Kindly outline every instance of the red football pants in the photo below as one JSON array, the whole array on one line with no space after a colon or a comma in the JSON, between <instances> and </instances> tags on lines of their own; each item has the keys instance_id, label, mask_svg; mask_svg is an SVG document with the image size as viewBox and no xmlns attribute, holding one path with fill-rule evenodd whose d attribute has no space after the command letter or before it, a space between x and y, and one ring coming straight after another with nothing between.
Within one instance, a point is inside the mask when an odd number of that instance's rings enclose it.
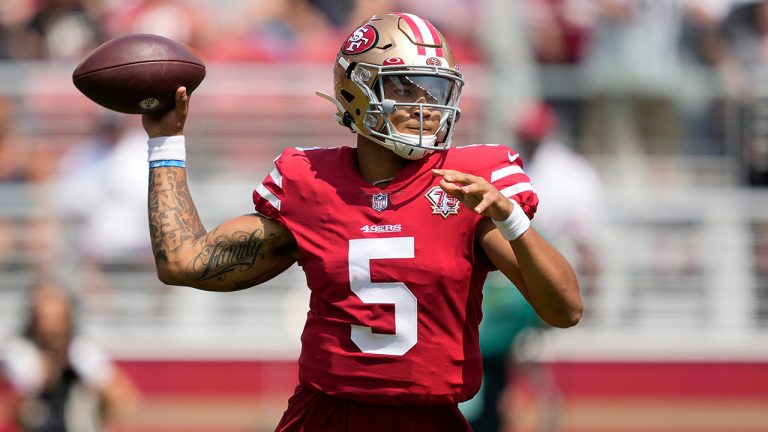
<instances>
[{"instance_id":1,"label":"red football pants","mask_svg":"<svg viewBox=\"0 0 768 432\"><path fill-rule=\"evenodd\" d=\"M275 432L452 432L472 432L471 427L456 405L392 406L371 404L339 398L307 390L298 386L295 393L289 400L288 406Z\"/></svg>"}]
</instances>

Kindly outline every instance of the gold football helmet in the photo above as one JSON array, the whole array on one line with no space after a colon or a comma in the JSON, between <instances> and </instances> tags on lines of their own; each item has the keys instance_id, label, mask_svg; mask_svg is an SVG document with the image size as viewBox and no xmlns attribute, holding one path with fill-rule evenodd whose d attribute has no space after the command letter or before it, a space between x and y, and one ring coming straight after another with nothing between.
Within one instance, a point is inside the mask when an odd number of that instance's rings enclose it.
<instances>
[{"instance_id":1,"label":"gold football helmet","mask_svg":"<svg viewBox=\"0 0 768 432\"><path fill-rule=\"evenodd\" d=\"M338 109L337 118L340 124L390 149L402 157L409 159L419 159L432 151L448 149L460 112L458 104L463 82L451 50L443 36L431 23L413 14L401 13L387 13L373 16L356 28L343 43L337 55L334 71L335 98L318 92L320 96L332 101ZM417 122L405 132L397 129L389 116L399 110L407 111ZM425 117L424 112L429 112L429 120Z\"/></svg>"}]
</instances>

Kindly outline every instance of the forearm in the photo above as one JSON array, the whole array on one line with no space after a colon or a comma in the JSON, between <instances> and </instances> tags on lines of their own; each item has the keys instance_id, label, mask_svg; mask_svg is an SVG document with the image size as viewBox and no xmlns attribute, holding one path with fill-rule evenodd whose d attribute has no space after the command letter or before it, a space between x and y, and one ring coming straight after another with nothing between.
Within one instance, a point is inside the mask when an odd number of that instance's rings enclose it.
<instances>
[{"instance_id":1,"label":"forearm","mask_svg":"<svg viewBox=\"0 0 768 432\"><path fill-rule=\"evenodd\" d=\"M544 320L555 327L569 327L575 325L579 320L583 310L583 306L579 291L578 280L571 266L561 254L538 233L534 228L530 228L516 240L510 242L517 261L522 282L519 288Z\"/></svg>"},{"instance_id":2,"label":"forearm","mask_svg":"<svg viewBox=\"0 0 768 432\"><path fill-rule=\"evenodd\" d=\"M178 264L178 253L185 243L202 237L206 235L206 231L202 224L188 188L185 169L178 167L159 167L150 169L148 201L149 227L153 252L158 270L158 274L167 274L172 264Z\"/></svg>"},{"instance_id":3,"label":"forearm","mask_svg":"<svg viewBox=\"0 0 768 432\"><path fill-rule=\"evenodd\" d=\"M578 281L572 268L565 258L531 226L518 237L510 241L505 238L490 219L485 219L478 225L478 235L483 249L493 263L518 289L545 322L556 327L569 327L575 325L580 319L583 307L579 292Z\"/></svg>"}]
</instances>

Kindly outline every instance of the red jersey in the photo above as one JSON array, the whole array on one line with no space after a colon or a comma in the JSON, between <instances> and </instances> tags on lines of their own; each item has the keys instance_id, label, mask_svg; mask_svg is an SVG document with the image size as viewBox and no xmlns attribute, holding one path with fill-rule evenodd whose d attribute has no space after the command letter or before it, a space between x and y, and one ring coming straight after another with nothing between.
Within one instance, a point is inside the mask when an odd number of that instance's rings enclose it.
<instances>
[{"instance_id":1,"label":"red jersey","mask_svg":"<svg viewBox=\"0 0 768 432\"><path fill-rule=\"evenodd\" d=\"M442 404L466 401L478 391L482 373L478 339L483 281L494 267L476 243L475 230L481 217L438 188L439 178L432 175L431 168L452 169L484 177L509 198L516 200L531 218L539 201L516 153L500 145L474 145L434 153L408 164L383 190L364 181L358 170L355 148L286 149L275 161L276 167L253 193L256 210L289 228L301 252L300 261L311 292L309 310L303 332L299 369L301 386L335 396L378 404Z\"/></svg>"}]
</instances>

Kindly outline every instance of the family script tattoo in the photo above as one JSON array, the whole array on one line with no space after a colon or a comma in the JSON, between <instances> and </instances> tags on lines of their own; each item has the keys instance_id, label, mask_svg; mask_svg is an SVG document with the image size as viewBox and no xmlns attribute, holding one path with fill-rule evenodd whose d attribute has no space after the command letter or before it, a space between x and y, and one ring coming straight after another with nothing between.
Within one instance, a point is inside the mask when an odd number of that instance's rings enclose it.
<instances>
[{"instance_id":1,"label":"family script tattoo","mask_svg":"<svg viewBox=\"0 0 768 432\"><path fill-rule=\"evenodd\" d=\"M260 228L250 233L239 231L229 235L218 235L215 231L209 235L201 253L197 255L189 265L186 272L187 277L193 280L206 280L214 278L224 282L228 274L237 270L243 272L249 270L256 262L257 258L264 259L264 255L260 251L263 245L263 232Z\"/></svg>"}]
</instances>

